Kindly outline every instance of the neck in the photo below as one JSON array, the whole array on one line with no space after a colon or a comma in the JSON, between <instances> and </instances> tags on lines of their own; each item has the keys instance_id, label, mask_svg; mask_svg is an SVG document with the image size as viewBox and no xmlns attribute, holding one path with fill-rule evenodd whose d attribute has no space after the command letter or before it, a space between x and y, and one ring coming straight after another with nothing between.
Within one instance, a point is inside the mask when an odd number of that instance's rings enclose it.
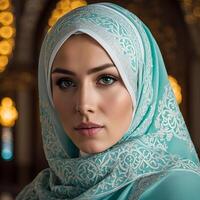
<instances>
[{"instance_id":1,"label":"neck","mask_svg":"<svg viewBox=\"0 0 200 200\"><path fill-rule=\"evenodd\" d=\"M79 152L80 157L85 157L91 154L87 153L86 153L80 150L80 154Z\"/></svg>"}]
</instances>

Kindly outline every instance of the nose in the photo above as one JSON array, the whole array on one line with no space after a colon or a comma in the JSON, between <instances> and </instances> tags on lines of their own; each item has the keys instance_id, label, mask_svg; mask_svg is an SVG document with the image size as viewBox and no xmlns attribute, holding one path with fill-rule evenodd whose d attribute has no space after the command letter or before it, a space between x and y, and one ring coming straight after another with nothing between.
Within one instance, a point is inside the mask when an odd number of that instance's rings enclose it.
<instances>
[{"instance_id":1,"label":"nose","mask_svg":"<svg viewBox=\"0 0 200 200\"><path fill-rule=\"evenodd\" d=\"M82 115L86 115L90 113L94 113L95 111L95 96L93 91L91 87L88 86L90 85L83 85L77 90L75 107L75 111L81 114Z\"/></svg>"}]
</instances>

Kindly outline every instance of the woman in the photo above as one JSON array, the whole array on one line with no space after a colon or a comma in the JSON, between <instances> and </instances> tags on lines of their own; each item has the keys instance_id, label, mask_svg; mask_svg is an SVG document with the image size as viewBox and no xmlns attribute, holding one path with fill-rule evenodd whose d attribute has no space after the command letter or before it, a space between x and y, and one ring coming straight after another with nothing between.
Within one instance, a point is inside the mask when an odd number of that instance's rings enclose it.
<instances>
[{"instance_id":1,"label":"woman","mask_svg":"<svg viewBox=\"0 0 200 200\"><path fill-rule=\"evenodd\" d=\"M58 199L121 200L131 199L148 200L152 199L156 200L191 199L196 200L200 198L200 164L183 119L170 86L161 54L155 40L146 26L133 14L123 8L111 3L97 3L76 9L61 18L47 35L42 46L39 64L39 91L42 132L45 152L50 168L44 170L18 195L17 199L43 199L54 200Z\"/></svg>"}]
</instances>

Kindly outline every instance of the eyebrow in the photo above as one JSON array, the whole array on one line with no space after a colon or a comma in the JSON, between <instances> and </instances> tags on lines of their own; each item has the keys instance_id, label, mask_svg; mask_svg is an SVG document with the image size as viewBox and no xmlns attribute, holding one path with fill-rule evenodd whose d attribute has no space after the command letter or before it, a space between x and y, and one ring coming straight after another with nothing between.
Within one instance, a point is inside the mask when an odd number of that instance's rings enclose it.
<instances>
[{"instance_id":1,"label":"eyebrow","mask_svg":"<svg viewBox=\"0 0 200 200\"><path fill-rule=\"evenodd\" d=\"M104 64L94 68L88 70L87 73L88 75L94 73L96 73L107 68L114 67L116 66L112 63L107 63L105 64ZM76 74L73 72L69 70L57 67L52 71L52 75L54 73L59 73L71 75L75 76Z\"/></svg>"}]
</instances>

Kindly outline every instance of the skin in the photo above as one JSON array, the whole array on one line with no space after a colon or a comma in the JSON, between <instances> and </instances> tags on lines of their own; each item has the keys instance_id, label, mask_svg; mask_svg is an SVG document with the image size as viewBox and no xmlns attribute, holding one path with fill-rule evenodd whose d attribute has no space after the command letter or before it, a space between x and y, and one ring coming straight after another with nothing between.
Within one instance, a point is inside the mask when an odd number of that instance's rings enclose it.
<instances>
[{"instance_id":1,"label":"skin","mask_svg":"<svg viewBox=\"0 0 200 200\"><path fill-rule=\"evenodd\" d=\"M93 39L85 34L73 35L62 45L57 54L52 65L51 82L53 98L53 101L65 131L68 136L81 151L88 153L96 153L104 151L117 143L128 129L131 122L133 107L131 97L124 84L117 69L114 65L111 59L105 50ZM104 126L97 134L90 136L80 135L74 128L82 122L91 122ZM88 73L89 70L99 67L104 65L104 69L100 68L94 72ZM69 74L64 70L69 70L75 74L73 75Z\"/></svg>"}]
</instances>

